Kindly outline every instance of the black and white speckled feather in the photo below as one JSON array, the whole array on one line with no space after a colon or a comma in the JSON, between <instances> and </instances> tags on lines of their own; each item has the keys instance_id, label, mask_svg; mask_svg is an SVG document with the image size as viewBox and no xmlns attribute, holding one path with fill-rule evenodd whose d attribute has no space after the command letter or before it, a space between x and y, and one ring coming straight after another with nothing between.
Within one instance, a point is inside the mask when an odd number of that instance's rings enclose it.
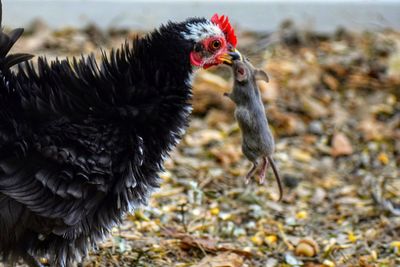
<instances>
[{"instance_id":1,"label":"black and white speckled feather","mask_svg":"<svg viewBox=\"0 0 400 267\"><path fill-rule=\"evenodd\" d=\"M192 72L189 57L194 42L181 37L188 23L204 22L204 19L192 19L182 23L170 23L144 37L113 51L98 64L93 56L48 62L45 58L39 58L36 69L29 60L30 56L25 54L8 55L8 51L21 34L22 30L15 31L8 36L0 32L0 240L0 252L6 261L21 257L31 266L39 266L34 257L41 256L50 257L52 266L68 266L86 253L90 245L102 238L131 209L146 203L152 191L159 186L158 172L162 170L163 160L177 143L187 125L190 109L191 87L187 82ZM24 61L14 72L9 67Z\"/></svg>"}]
</instances>

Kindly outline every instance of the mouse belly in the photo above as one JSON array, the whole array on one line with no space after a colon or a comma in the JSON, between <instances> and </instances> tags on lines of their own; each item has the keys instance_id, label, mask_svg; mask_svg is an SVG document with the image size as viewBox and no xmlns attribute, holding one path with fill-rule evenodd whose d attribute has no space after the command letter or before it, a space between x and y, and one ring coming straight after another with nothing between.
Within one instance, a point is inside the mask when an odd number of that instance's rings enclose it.
<instances>
[{"instance_id":1,"label":"mouse belly","mask_svg":"<svg viewBox=\"0 0 400 267\"><path fill-rule=\"evenodd\" d=\"M243 133L242 140L242 151L245 156L251 161L256 161L258 158L267 156L266 150L258 138L254 139L255 138L248 138Z\"/></svg>"},{"instance_id":2,"label":"mouse belly","mask_svg":"<svg viewBox=\"0 0 400 267\"><path fill-rule=\"evenodd\" d=\"M248 159L252 161L258 159L256 158L267 156L273 153L274 148L274 144L272 136L268 129L267 122L265 117L261 118L251 112L247 109L238 107L235 112L236 121L237 120L242 133L242 148L243 152Z\"/></svg>"}]
</instances>

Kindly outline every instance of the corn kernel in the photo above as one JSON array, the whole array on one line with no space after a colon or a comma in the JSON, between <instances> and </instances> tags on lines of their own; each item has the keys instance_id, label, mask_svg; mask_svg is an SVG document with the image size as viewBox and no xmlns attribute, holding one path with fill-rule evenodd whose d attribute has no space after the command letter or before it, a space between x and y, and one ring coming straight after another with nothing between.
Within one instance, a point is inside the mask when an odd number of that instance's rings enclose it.
<instances>
[{"instance_id":1,"label":"corn kernel","mask_svg":"<svg viewBox=\"0 0 400 267\"><path fill-rule=\"evenodd\" d=\"M262 245L263 243L263 239L259 236L261 235L255 235L251 237L251 239L252 243L258 246Z\"/></svg>"},{"instance_id":2,"label":"corn kernel","mask_svg":"<svg viewBox=\"0 0 400 267\"><path fill-rule=\"evenodd\" d=\"M398 255L400 255L400 241L393 241L392 243L391 241L390 247L394 249L394 252Z\"/></svg>"},{"instance_id":3,"label":"corn kernel","mask_svg":"<svg viewBox=\"0 0 400 267\"><path fill-rule=\"evenodd\" d=\"M356 235L351 231L348 233L348 239L351 243L355 243L357 240L358 239Z\"/></svg>"},{"instance_id":4,"label":"corn kernel","mask_svg":"<svg viewBox=\"0 0 400 267\"><path fill-rule=\"evenodd\" d=\"M389 159L386 153L382 152L378 155L378 159L383 165L387 165L389 163Z\"/></svg>"},{"instance_id":5,"label":"corn kernel","mask_svg":"<svg viewBox=\"0 0 400 267\"><path fill-rule=\"evenodd\" d=\"M308 217L308 213L307 212L303 210L304 211L300 211L296 214L296 218L300 220L305 219Z\"/></svg>"},{"instance_id":6,"label":"corn kernel","mask_svg":"<svg viewBox=\"0 0 400 267\"><path fill-rule=\"evenodd\" d=\"M265 242L269 244L273 244L277 242L278 239L276 235L269 235L265 237Z\"/></svg>"},{"instance_id":7,"label":"corn kernel","mask_svg":"<svg viewBox=\"0 0 400 267\"><path fill-rule=\"evenodd\" d=\"M220 213L220 209L217 207L212 208L210 209L210 213L214 216L216 216Z\"/></svg>"},{"instance_id":8,"label":"corn kernel","mask_svg":"<svg viewBox=\"0 0 400 267\"><path fill-rule=\"evenodd\" d=\"M327 267L335 267L335 263L329 260L325 259L323 262L323 265Z\"/></svg>"}]
</instances>

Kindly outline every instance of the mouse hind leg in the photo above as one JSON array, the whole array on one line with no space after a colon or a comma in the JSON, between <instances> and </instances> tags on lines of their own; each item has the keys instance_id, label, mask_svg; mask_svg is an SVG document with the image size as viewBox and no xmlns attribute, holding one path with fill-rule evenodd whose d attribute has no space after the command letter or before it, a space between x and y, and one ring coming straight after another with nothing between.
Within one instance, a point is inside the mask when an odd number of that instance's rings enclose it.
<instances>
[{"instance_id":1,"label":"mouse hind leg","mask_svg":"<svg viewBox=\"0 0 400 267\"><path fill-rule=\"evenodd\" d=\"M269 162L267 158L268 157L263 157L262 159L262 163L259 174L260 178L259 183L262 184L266 181L265 180L266 172L269 166Z\"/></svg>"},{"instance_id":2,"label":"mouse hind leg","mask_svg":"<svg viewBox=\"0 0 400 267\"><path fill-rule=\"evenodd\" d=\"M257 160L252 162L253 166L252 167L247 174L245 178L245 184L249 184L250 180L254 175L257 169L258 165L258 164Z\"/></svg>"}]
</instances>

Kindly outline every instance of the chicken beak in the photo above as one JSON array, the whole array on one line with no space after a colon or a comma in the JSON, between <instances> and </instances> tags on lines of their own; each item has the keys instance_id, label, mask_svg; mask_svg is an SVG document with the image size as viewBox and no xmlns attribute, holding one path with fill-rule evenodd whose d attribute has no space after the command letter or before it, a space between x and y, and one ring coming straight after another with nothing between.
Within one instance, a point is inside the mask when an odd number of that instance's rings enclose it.
<instances>
[{"instance_id":1,"label":"chicken beak","mask_svg":"<svg viewBox=\"0 0 400 267\"><path fill-rule=\"evenodd\" d=\"M235 48L234 47L233 51L229 52L228 54L231 56L232 60L238 60L243 61L243 58L241 53Z\"/></svg>"},{"instance_id":2,"label":"chicken beak","mask_svg":"<svg viewBox=\"0 0 400 267\"><path fill-rule=\"evenodd\" d=\"M243 59L243 58L241 54L237 49L233 48L233 49L229 51L226 53L222 54L219 58L224 64L231 65L233 64L233 61L238 60L242 61Z\"/></svg>"}]
</instances>

